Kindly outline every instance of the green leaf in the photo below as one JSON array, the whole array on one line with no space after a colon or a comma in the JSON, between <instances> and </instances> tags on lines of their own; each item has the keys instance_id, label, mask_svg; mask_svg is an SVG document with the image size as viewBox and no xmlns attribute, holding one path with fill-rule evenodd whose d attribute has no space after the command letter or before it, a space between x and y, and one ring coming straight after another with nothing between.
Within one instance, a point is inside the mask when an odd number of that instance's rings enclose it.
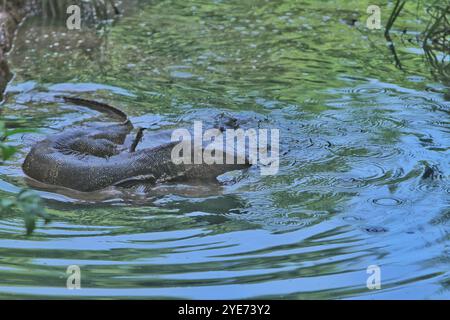
<instances>
[{"instance_id":1,"label":"green leaf","mask_svg":"<svg viewBox=\"0 0 450 320\"><path fill-rule=\"evenodd\" d=\"M32 215L33 216L27 215L25 215L25 221L26 233L28 236L31 235L35 228L36 224L36 216Z\"/></svg>"},{"instance_id":2,"label":"green leaf","mask_svg":"<svg viewBox=\"0 0 450 320\"><path fill-rule=\"evenodd\" d=\"M3 160L7 160L13 156L16 152L17 150L15 147L3 144L0 144L1 157Z\"/></svg>"},{"instance_id":3,"label":"green leaf","mask_svg":"<svg viewBox=\"0 0 450 320\"><path fill-rule=\"evenodd\" d=\"M15 205L16 203L17 202L13 199L0 199L0 210L3 209L8 209Z\"/></svg>"},{"instance_id":4,"label":"green leaf","mask_svg":"<svg viewBox=\"0 0 450 320\"><path fill-rule=\"evenodd\" d=\"M0 141L4 141L6 139L5 134L6 128L5 130L5 125L3 121L0 121Z\"/></svg>"},{"instance_id":5,"label":"green leaf","mask_svg":"<svg viewBox=\"0 0 450 320\"><path fill-rule=\"evenodd\" d=\"M40 218L44 219L45 225L51 221L51 217L47 214L42 198L34 191L25 189L20 192L17 198L17 205L24 215L25 222L25 226L27 231L27 235L29 235L34 231L36 224L37 219Z\"/></svg>"}]
</instances>

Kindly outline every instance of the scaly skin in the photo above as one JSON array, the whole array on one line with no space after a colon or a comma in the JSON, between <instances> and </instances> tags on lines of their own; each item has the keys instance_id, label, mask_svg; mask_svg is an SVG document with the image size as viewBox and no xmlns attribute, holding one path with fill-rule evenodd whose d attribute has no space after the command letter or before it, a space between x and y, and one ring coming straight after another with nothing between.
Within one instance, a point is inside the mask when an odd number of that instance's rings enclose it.
<instances>
[{"instance_id":1,"label":"scaly skin","mask_svg":"<svg viewBox=\"0 0 450 320\"><path fill-rule=\"evenodd\" d=\"M28 154L23 164L23 171L30 177L43 183L60 186L84 192L99 190L113 185L126 186L135 182L158 183L169 181L198 180L211 180L228 171L244 169L250 165L246 164L194 164L190 165L180 164L176 165L171 160L172 148L179 142L174 142L151 148L131 152L124 144L126 136L130 133L133 127L123 112L108 105L82 99L63 97L68 102L75 103L101 111L108 112L122 121L122 123L101 127L76 129L50 136L35 145Z\"/></svg>"}]
</instances>

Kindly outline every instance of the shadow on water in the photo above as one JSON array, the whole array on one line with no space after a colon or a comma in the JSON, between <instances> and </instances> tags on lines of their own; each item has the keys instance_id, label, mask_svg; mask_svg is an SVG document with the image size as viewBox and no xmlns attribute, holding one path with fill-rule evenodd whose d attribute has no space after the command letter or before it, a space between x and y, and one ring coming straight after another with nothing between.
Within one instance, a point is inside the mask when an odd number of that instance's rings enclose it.
<instances>
[{"instance_id":1,"label":"shadow on water","mask_svg":"<svg viewBox=\"0 0 450 320\"><path fill-rule=\"evenodd\" d=\"M32 236L25 238L19 212L2 213L0 224L0 297L113 297L258 298L449 298L448 167L448 87L431 76L422 49L411 42L397 48L404 70L394 67L382 32L376 33L348 21L364 21L365 7L359 2L334 3L306 1L301 7L292 2L230 2L222 3L141 1L135 11L128 13L102 31L94 28L69 33L62 25L38 17L30 19L22 26L10 59L14 78L8 87L2 113L9 127L37 127L40 132L12 136L12 143L22 148L17 157L0 166L0 196L7 198L27 183L19 165L32 144L47 135L93 121L103 121L97 112L53 102L56 94L70 94L110 102L129 114L134 124L152 128L143 145L154 145L167 139L167 132L177 127L191 127L194 119L212 123L223 111L245 120L245 127L280 129L280 170L276 176L261 176L257 167L240 174L227 174L218 185L163 185L149 190L144 185L131 190L105 190L97 194L82 195L36 186L55 219L48 225L40 225ZM82 272L82 290L74 291L65 289L67 265L80 265ZM376 264L382 268L382 290L367 290L367 266Z\"/></svg>"}]
</instances>

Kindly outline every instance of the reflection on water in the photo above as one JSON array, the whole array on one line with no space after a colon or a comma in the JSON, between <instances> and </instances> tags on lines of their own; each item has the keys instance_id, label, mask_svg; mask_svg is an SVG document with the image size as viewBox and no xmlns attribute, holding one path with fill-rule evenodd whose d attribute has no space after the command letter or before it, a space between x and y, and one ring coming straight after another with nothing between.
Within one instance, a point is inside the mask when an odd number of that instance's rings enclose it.
<instances>
[{"instance_id":1,"label":"reflection on water","mask_svg":"<svg viewBox=\"0 0 450 320\"><path fill-rule=\"evenodd\" d=\"M13 143L21 147L21 154L0 166L0 195L7 198L27 184L19 165L32 144L48 135L82 123L101 120L100 115L84 108L55 103L53 95L64 93L108 101L128 113L135 124L152 128L143 143L148 146L166 141L168 129L192 126L193 119L212 123L221 112L232 113L248 127L280 128L281 167L277 176L260 176L258 168L222 177L222 185L164 185L149 191L108 189L88 196L37 186L55 218L51 225L42 225L28 238L23 235L23 222L19 212L2 213L0 224L0 297L96 297L275 298L449 298L449 112L448 89L432 79L420 52L406 48L399 52L405 72L396 69L382 35L344 23L354 16L352 3L344 4L307 2L299 6L293 2L221 3L172 1L141 3L139 10L128 14L105 31L68 32L59 24L31 18L21 29L10 62L15 74L1 112L10 127L37 127L40 132L13 136ZM65 290L67 265L78 264L82 271L82 291ZM382 290L368 291L366 268L376 263L382 269Z\"/></svg>"}]
</instances>

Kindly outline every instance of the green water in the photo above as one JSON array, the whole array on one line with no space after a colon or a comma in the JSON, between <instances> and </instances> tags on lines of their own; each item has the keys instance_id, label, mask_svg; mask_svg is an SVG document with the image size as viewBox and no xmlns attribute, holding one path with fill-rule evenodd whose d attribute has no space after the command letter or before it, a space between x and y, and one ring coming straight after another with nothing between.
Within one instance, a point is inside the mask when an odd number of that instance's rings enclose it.
<instances>
[{"instance_id":1,"label":"green water","mask_svg":"<svg viewBox=\"0 0 450 320\"><path fill-rule=\"evenodd\" d=\"M260 176L258 168L227 176L223 185L162 186L147 192L114 190L104 193L83 195L38 189L54 219L49 225L40 224L32 236L26 238L20 212L3 212L0 221L0 297L68 297L224 298L450 298L449 173L449 85L431 69L414 37L426 24L425 14L414 5L408 6L392 33L402 68L397 68L382 31L365 28L367 1L254 1L142 1L105 29L83 28L82 32L66 30L63 23L37 17L28 19L21 28L9 61L15 77L8 87L1 114L10 127L38 127L39 132L12 136L12 144L22 147L19 155L0 166L0 197L11 197L27 184L20 165L31 145L47 135L100 118L99 113L55 102L54 95L63 93L105 101L123 109L136 125L150 126L154 132L193 125L194 119L211 123L222 112L227 112L244 121L246 127L280 129L280 169L276 176ZM81 267L81 290L66 290L66 269L70 264ZM381 290L368 290L366 285L368 265L381 267ZM150 134L144 138L144 145L156 145L163 140ZM382 6L382 18L385 22L392 7ZM433 176L423 179L431 169Z\"/></svg>"}]
</instances>

